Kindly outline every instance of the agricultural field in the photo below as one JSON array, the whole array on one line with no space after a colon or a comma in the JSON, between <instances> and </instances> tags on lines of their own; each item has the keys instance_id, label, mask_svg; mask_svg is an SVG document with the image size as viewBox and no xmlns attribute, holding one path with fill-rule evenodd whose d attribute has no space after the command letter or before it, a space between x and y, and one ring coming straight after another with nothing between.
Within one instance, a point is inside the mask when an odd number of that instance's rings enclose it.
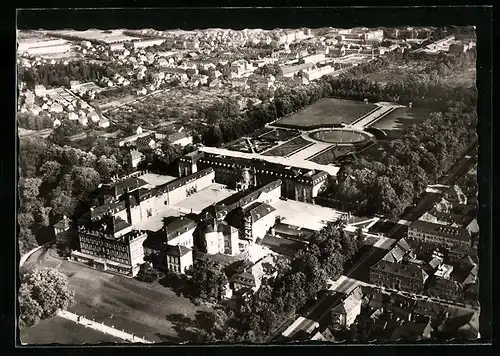
<instances>
[{"instance_id":1,"label":"agricultural field","mask_svg":"<svg viewBox=\"0 0 500 356\"><path fill-rule=\"evenodd\" d=\"M401 137L410 125L419 123L426 119L431 111L429 109L421 108L396 108L396 109L375 123L372 127L383 130L387 135L387 139L395 139Z\"/></svg>"},{"instance_id":2,"label":"agricultural field","mask_svg":"<svg viewBox=\"0 0 500 356\"><path fill-rule=\"evenodd\" d=\"M291 127L301 129L311 129L315 127L334 125L338 125L342 123L348 124L352 122L376 108L374 104L368 104L358 101L325 98L287 117L277 121L274 125L279 126Z\"/></svg>"},{"instance_id":3,"label":"agricultural field","mask_svg":"<svg viewBox=\"0 0 500 356\"><path fill-rule=\"evenodd\" d=\"M272 156L287 157L293 153L310 146L314 144L314 143L306 140L301 137L298 137L266 152L262 155L268 156Z\"/></svg>"}]
</instances>

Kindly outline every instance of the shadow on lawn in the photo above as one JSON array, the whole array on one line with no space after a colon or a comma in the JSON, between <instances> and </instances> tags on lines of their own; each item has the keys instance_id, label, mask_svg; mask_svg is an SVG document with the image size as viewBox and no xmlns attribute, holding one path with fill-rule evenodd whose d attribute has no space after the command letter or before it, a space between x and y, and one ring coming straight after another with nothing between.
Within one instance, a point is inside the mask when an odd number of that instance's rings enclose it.
<instances>
[{"instance_id":1,"label":"shadow on lawn","mask_svg":"<svg viewBox=\"0 0 500 356\"><path fill-rule=\"evenodd\" d=\"M188 280L177 275L171 275L168 274L158 282L163 286L170 288L177 296L182 297L190 298L190 297L194 296L194 286L191 281Z\"/></svg>"},{"instance_id":2,"label":"shadow on lawn","mask_svg":"<svg viewBox=\"0 0 500 356\"><path fill-rule=\"evenodd\" d=\"M156 335L165 339L165 342L180 343L206 343L207 339L206 335L213 329L213 318L211 317L211 313L203 311L197 311L194 319L188 317L183 314L173 314L167 315L167 319L173 324L173 328L179 337L174 338L163 335Z\"/></svg>"}]
</instances>

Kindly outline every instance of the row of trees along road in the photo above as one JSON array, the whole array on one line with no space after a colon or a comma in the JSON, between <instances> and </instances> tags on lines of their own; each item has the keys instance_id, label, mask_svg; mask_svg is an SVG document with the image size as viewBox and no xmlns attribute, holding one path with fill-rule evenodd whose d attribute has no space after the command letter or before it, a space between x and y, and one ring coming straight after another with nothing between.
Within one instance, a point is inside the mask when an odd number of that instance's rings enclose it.
<instances>
[{"instance_id":1,"label":"row of trees along road","mask_svg":"<svg viewBox=\"0 0 500 356\"><path fill-rule=\"evenodd\" d=\"M458 73L475 64L476 52L472 50L456 56L439 56L433 57L423 54L406 54L393 53L386 57L380 58L353 68L339 77L325 76L307 86L297 86L293 88L279 88L275 90L273 100L252 107L242 112L235 101L231 99L217 103L200 111L199 120L207 120L208 124L201 132L201 143L210 146L217 146L253 132L267 123L292 113L323 98L333 97L345 99L360 100L367 98L372 102L384 101L397 102L406 105L412 102L414 107L424 107L440 111L447 108L446 103L451 100L462 102L466 105L475 105L476 99L476 92L475 88L458 87L449 85L442 79L451 74ZM362 78L362 74L378 72L394 61L403 65L407 63L426 62L425 68L414 72L407 82L396 78L383 84L370 80Z\"/></svg>"},{"instance_id":2,"label":"row of trees along road","mask_svg":"<svg viewBox=\"0 0 500 356\"><path fill-rule=\"evenodd\" d=\"M284 320L292 316L309 302L317 298L317 293L325 288L329 277L334 280L343 273L344 265L352 259L362 245L363 237L361 230L356 233L354 237L346 234L341 223L337 222L330 222L327 226L313 236L308 246L300 251L289 261L284 258L278 259L274 268L269 274L277 272L276 278L263 278L261 287L236 311L217 310L214 318L218 321L209 337L211 341L242 342L240 341L261 342L266 340ZM200 281L200 286L206 285L203 281L212 281L213 291L211 295L215 298L220 299L215 291L220 291L221 283L226 283L224 278L195 278ZM205 275L207 272L198 272Z\"/></svg>"}]
</instances>

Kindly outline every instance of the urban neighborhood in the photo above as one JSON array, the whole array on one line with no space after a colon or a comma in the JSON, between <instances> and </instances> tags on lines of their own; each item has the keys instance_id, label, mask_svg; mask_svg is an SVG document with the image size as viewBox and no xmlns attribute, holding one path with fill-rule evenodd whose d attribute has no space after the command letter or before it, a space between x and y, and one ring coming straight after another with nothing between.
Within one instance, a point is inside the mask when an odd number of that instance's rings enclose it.
<instances>
[{"instance_id":1,"label":"urban neighborhood","mask_svg":"<svg viewBox=\"0 0 500 356\"><path fill-rule=\"evenodd\" d=\"M22 345L65 344L179 344L240 343L441 342L479 339L479 244L477 168L478 162L476 64L476 36L474 26L452 27L245 29L156 30L152 29L24 30L17 31L17 115L19 150L19 207L17 213L20 281L18 326Z\"/></svg>"}]
</instances>

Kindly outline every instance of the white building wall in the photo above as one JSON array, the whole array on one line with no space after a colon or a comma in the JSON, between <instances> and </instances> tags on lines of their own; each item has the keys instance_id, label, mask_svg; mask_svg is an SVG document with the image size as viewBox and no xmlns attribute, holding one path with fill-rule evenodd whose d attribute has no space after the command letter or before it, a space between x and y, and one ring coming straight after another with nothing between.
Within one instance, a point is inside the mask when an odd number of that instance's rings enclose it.
<instances>
[{"instance_id":1,"label":"white building wall","mask_svg":"<svg viewBox=\"0 0 500 356\"><path fill-rule=\"evenodd\" d=\"M212 184L212 183L215 178L215 172L212 172L198 179L188 183L185 185L168 192L168 204L173 205L181 201L187 197L187 193L190 189L194 188L198 191L207 187Z\"/></svg>"},{"instance_id":2,"label":"white building wall","mask_svg":"<svg viewBox=\"0 0 500 356\"><path fill-rule=\"evenodd\" d=\"M252 237L254 242L256 241L255 240L260 238L261 239L264 237L271 227L275 225L276 219L276 211L274 211L262 218L252 225Z\"/></svg>"},{"instance_id":3,"label":"white building wall","mask_svg":"<svg viewBox=\"0 0 500 356\"><path fill-rule=\"evenodd\" d=\"M130 224L135 224L141 221L142 221L142 216L141 207L139 206L135 206L130 209L130 215L131 219Z\"/></svg>"},{"instance_id":4,"label":"white building wall","mask_svg":"<svg viewBox=\"0 0 500 356\"><path fill-rule=\"evenodd\" d=\"M189 251L188 253L183 256L180 257L181 273L185 273L185 271L193 265L193 255L192 251Z\"/></svg>"},{"instance_id":5,"label":"white building wall","mask_svg":"<svg viewBox=\"0 0 500 356\"><path fill-rule=\"evenodd\" d=\"M171 245L181 245L187 247L192 248L194 244L194 240L193 235L195 228L189 230L169 241L167 242Z\"/></svg>"},{"instance_id":6,"label":"white building wall","mask_svg":"<svg viewBox=\"0 0 500 356\"><path fill-rule=\"evenodd\" d=\"M135 276L137 273L139 269L140 265L144 263L144 252L143 243L146 239L147 235L145 234L142 236L137 238L131 242L129 246L130 258L131 265L133 269L133 275Z\"/></svg>"},{"instance_id":7,"label":"white building wall","mask_svg":"<svg viewBox=\"0 0 500 356\"><path fill-rule=\"evenodd\" d=\"M347 314L346 319L346 326L348 327L353 324L357 316L360 314L361 310L361 302L360 302L350 311L351 312Z\"/></svg>"},{"instance_id":8,"label":"white building wall","mask_svg":"<svg viewBox=\"0 0 500 356\"><path fill-rule=\"evenodd\" d=\"M173 144L181 145L183 147L185 146L193 143L193 137L191 136L187 136L187 137L174 141Z\"/></svg>"}]
</instances>

